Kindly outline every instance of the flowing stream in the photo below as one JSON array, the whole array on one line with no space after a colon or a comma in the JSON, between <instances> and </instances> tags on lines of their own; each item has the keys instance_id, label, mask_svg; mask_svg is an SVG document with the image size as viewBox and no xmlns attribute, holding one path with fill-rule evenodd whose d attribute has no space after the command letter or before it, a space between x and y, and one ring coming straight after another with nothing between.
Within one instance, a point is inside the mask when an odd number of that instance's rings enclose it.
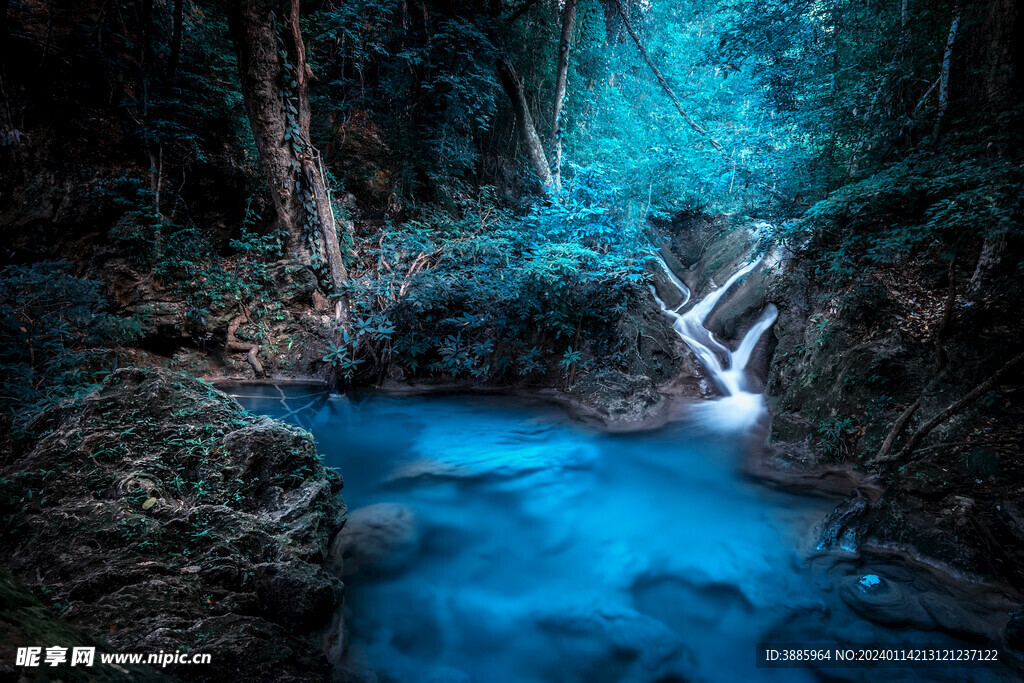
<instances>
[{"instance_id":1,"label":"flowing stream","mask_svg":"<svg viewBox=\"0 0 1024 683\"><path fill-rule=\"evenodd\" d=\"M714 290L682 314L678 313L691 299L690 290L679 279L660 256L656 256L656 262L665 273L669 282L678 290L682 303L671 309L659 298L654 286L650 288L652 295L665 314L672 320L673 328L694 353L724 394L722 398L697 406L697 413L707 427L728 432L736 432L750 427L765 414L763 395L750 390L747 369L754 349L764 333L771 327L777 316L776 306L768 304L760 317L744 336L735 351L730 351L705 325L712 312L732 286L760 265L761 259L743 266L720 287Z\"/></svg>"},{"instance_id":2,"label":"flowing stream","mask_svg":"<svg viewBox=\"0 0 1024 683\"><path fill-rule=\"evenodd\" d=\"M345 580L352 657L388 681L574 682L893 680L1013 680L999 669L756 669L755 648L759 642L875 643L952 646L960 642L940 630L944 623L972 624L984 619L953 584L884 557L815 551L813 528L836 502L771 490L738 475L744 440L733 431L756 420L764 409L761 397L750 390L743 375L754 345L775 318L770 308L732 352L703 327L709 313L734 282L757 266L753 263L682 315L662 305L679 333L701 358L726 395L707 412L647 433L610 434L570 421L561 409L525 398L484 395L337 397L310 386L248 385L234 393L247 409L288 420L313 431L327 462L343 472L350 515L348 530L368 543L391 535L390 551L359 565L360 573Z\"/></svg>"}]
</instances>

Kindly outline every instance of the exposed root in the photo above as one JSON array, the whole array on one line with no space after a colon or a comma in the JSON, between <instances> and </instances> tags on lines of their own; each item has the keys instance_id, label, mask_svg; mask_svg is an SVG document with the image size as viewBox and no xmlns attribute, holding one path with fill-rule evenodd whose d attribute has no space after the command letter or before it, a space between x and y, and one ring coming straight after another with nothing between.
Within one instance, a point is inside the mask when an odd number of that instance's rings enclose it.
<instances>
[{"instance_id":1,"label":"exposed root","mask_svg":"<svg viewBox=\"0 0 1024 683\"><path fill-rule=\"evenodd\" d=\"M249 313L243 309L241 313L234 318L229 325L227 331L225 348L227 352L246 352L248 362L253 369L256 377L261 379L267 375L258 357L260 346L254 343L237 341L236 335L238 328L244 323L250 321Z\"/></svg>"}]
</instances>

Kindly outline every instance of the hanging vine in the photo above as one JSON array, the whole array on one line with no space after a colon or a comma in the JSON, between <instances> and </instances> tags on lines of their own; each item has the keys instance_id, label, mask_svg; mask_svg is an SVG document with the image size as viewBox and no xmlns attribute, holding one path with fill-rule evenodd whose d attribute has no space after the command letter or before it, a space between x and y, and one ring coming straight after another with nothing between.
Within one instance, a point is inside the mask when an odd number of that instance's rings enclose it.
<instances>
[{"instance_id":1,"label":"hanging vine","mask_svg":"<svg viewBox=\"0 0 1024 683\"><path fill-rule=\"evenodd\" d=\"M309 144L303 137L299 121L298 84L295 74L296 66L291 63L287 47L275 16L274 29L278 54L282 67L279 77L278 93L282 103L282 110L285 120L284 140L290 147L292 154L291 165L296 191L303 208L302 231L305 244L310 254L310 260L313 268L322 279L326 274L326 260L321 228L316 206L314 185L298 160L309 153Z\"/></svg>"}]
</instances>

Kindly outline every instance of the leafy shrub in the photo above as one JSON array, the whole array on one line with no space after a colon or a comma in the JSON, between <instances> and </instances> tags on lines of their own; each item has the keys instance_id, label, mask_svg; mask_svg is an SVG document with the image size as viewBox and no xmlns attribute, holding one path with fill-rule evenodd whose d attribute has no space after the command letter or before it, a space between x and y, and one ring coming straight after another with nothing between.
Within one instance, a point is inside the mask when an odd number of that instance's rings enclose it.
<instances>
[{"instance_id":1,"label":"leafy shrub","mask_svg":"<svg viewBox=\"0 0 1024 683\"><path fill-rule=\"evenodd\" d=\"M954 252L974 249L988 233L1018 229L1021 206L1020 188L1024 182L1024 173L1012 159L989 154L989 144L982 146L955 139L937 152L922 150L861 180L844 186L810 208L801 219L785 224L772 236L795 246L812 265L813 273L823 282L840 285L850 282L876 266L894 264L913 256L934 256L946 263Z\"/></svg>"},{"instance_id":2,"label":"leafy shrub","mask_svg":"<svg viewBox=\"0 0 1024 683\"><path fill-rule=\"evenodd\" d=\"M616 333L616 327L630 308L638 309L648 295L645 286L643 240L636 230L624 227L612 210L613 193L597 169L580 169L566 183L562 203L539 205L521 217L502 207L488 187L454 215L434 210L401 226L389 226L381 237L363 248L381 265L354 282L355 320L353 327L363 353L378 362L393 361L409 375L515 379L542 375L550 371L583 367L583 353L606 356L612 364L626 356L619 347L630 342Z\"/></svg>"},{"instance_id":3,"label":"leafy shrub","mask_svg":"<svg viewBox=\"0 0 1024 683\"><path fill-rule=\"evenodd\" d=\"M822 449L825 455L837 459L846 454L847 450L846 440L853 432L853 421L847 417L831 417L821 421L818 426L818 432Z\"/></svg>"},{"instance_id":4,"label":"leafy shrub","mask_svg":"<svg viewBox=\"0 0 1024 683\"><path fill-rule=\"evenodd\" d=\"M197 227L187 226L167 235L153 267L154 275L161 278L171 295L186 301L186 326L195 329L203 329L207 317L212 311L239 304L252 309L258 314L269 314L280 309L280 304L270 297L273 283L269 270L270 261L281 256L282 232L276 232L266 235L256 235L243 226L239 237L229 242L235 253L225 258L216 253Z\"/></svg>"},{"instance_id":5,"label":"leafy shrub","mask_svg":"<svg viewBox=\"0 0 1024 683\"><path fill-rule=\"evenodd\" d=\"M66 262L39 262L29 265L11 265L0 270L0 377L3 389L0 399L0 412L15 414L19 421L23 421L40 410L98 382L112 366L111 347L127 344L139 337L142 329L139 321L108 314L100 288L100 283L75 277Z\"/></svg>"}]
</instances>

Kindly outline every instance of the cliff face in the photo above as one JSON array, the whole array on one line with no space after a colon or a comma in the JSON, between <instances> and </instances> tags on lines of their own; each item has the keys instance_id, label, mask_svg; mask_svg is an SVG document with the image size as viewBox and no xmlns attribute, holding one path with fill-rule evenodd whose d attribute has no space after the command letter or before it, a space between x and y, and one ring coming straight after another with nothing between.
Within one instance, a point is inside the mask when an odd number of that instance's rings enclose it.
<instances>
[{"instance_id":1,"label":"cliff face","mask_svg":"<svg viewBox=\"0 0 1024 683\"><path fill-rule=\"evenodd\" d=\"M73 626L123 652L210 652L212 664L167 668L175 677L223 679L242 669L256 680L316 680L328 675L322 637L343 594L343 584L322 569L329 542L345 519L340 476L322 465L310 434L275 421L250 415L226 395L189 376L158 369L115 371L94 393L45 411L31 424L29 442L0 452L0 498L5 518L0 550L5 566Z\"/></svg>"}]
</instances>

